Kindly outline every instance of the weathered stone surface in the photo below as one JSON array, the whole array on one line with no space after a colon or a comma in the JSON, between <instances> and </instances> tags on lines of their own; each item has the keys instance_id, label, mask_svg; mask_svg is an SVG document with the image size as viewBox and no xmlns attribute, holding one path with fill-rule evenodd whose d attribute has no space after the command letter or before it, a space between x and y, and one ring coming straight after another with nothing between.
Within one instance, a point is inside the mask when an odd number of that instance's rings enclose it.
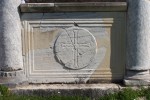
<instances>
[{"instance_id":1,"label":"weathered stone surface","mask_svg":"<svg viewBox=\"0 0 150 100\"><path fill-rule=\"evenodd\" d=\"M92 61L93 60L96 53L96 41L94 36L87 30L82 28L76 27L73 27L66 29L61 33L60 34L55 43L55 51L54 51L56 56L60 63L64 65L65 67L73 69L80 69L88 66Z\"/></svg>"},{"instance_id":2,"label":"weathered stone surface","mask_svg":"<svg viewBox=\"0 0 150 100\"><path fill-rule=\"evenodd\" d=\"M150 31L149 32L150 26L150 1L148 0L128 0L129 5L128 8L128 15L127 40L127 66L126 64L127 71L127 75L126 79L125 84L131 84L133 81L133 85L134 84L138 83L137 84L141 83L141 85L149 84L150 78L149 70L150 68ZM138 81L140 82L134 82L134 80Z\"/></svg>"},{"instance_id":3,"label":"weathered stone surface","mask_svg":"<svg viewBox=\"0 0 150 100\"><path fill-rule=\"evenodd\" d=\"M18 10L18 6L20 5L21 0L1 0L0 3L0 38L0 72L1 70L0 79L0 83L3 84L3 83L6 84L12 83L13 84L17 84L21 82L21 80L23 80L26 78L24 77L23 76L23 64L22 51L21 34L21 27L19 14ZM7 73L7 72L16 74L17 73L22 73L18 75L20 76L12 79L10 78L8 78L12 75L13 77L16 76L12 74L9 76ZM4 73L5 73L5 75L1 74Z\"/></svg>"},{"instance_id":4,"label":"weathered stone surface","mask_svg":"<svg viewBox=\"0 0 150 100\"><path fill-rule=\"evenodd\" d=\"M21 4L27 3L25 1L25 0L21 0Z\"/></svg>"},{"instance_id":5,"label":"weathered stone surface","mask_svg":"<svg viewBox=\"0 0 150 100\"><path fill-rule=\"evenodd\" d=\"M23 66L22 56L21 43L21 32L20 19L18 11L18 7L20 3L20 0L16 0L15 4L14 1L10 0L1 0L0 3L0 11L1 15L0 20L0 38L0 66L1 70L6 68L7 67L11 67L11 68L16 70L21 68L22 70Z\"/></svg>"},{"instance_id":6,"label":"weathered stone surface","mask_svg":"<svg viewBox=\"0 0 150 100\"><path fill-rule=\"evenodd\" d=\"M34 2L38 3L36 2L41 3L55 2L125 2L127 0L26 0L27 3L36 3Z\"/></svg>"},{"instance_id":7,"label":"weathered stone surface","mask_svg":"<svg viewBox=\"0 0 150 100\"><path fill-rule=\"evenodd\" d=\"M23 47L24 63L27 77L29 82L34 83L52 83L56 82L61 83L74 83L99 82L115 80L121 80L123 79L125 63L125 32L126 34L125 25L126 27L125 20L125 13L123 12L83 12L69 12L67 13L44 13L44 15L41 13L26 13L22 15L23 35L22 34L23 43ZM62 64L65 63L64 58L60 58L63 62L60 63L60 60L57 58L62 55L56 55L56 44L58 44L61 39L61 42L69 43L62 46L70 46L70 48L66 48L62 51L63 57L71 57L68 59L73 60L74 56L71 48L74 48L70 44L69 38L66 37L64 30L69 28L71 32L67 32L73 37L71 39L74 43L74 35L71 30L75 28L83 30L79 35L89 35L89 38L84 37L81 39L79 39L79 43L89 44L87 43L95 38L97 45L96 47L95 42L90 44L94 44L89 48L89 46L85 47L79 50L87 51L91 49L94 53L97 47L97 52L90 62L87 61L91 58L86 58L88 66L84 67L80 62L80 68L75 70L74 66L71 66L71 69ZM62 39L62 35L67 38L62 40ZM74 59L78 58L76 55ZM63 54L66 51L66 55ZM63 49L62 47L59 49ZM69 53L71 55L67 55ZM92 57L92 55L89 56ZM85 60L85 58L82 59Z\"/></svg>"},{"instance_id":8,"label":"weathered stone surface","mask_svg":"<svg viewBox=\"0 0 150 100\"><path fill-rule=\"evenodd\" d=\"M33 85L18 87L14 89L10 89L11 92L15 94L22 95L27 95L34 96L32 95L43 96L54 96L52 95L57 96L80 96L85 97L85 96L90 98L90 100L98 100L99 98L99 97L110 94L111 93L115 93L121 90L123 87L119 86L121 85L115 84L48 84L46 85Z\"/></svg>"},{"instance_id":9,"label":"weathered stone surface","mask_svg":"<svg viewBox=\"0 0 150 100\"><path fill-rule=\"evenodd\" d=\"M56 3L29 3L21 4L20 6L21 12L30 12L39 13L46 12L44 13L57 12L72 12L83 11L81 12L86 11L88 12L95 11L93 12L97 11L114 12L114 11L118 12L123 11L127 11L127 3L125 2L85 2L87 3L81 2L72 2L62 3L58 3L54 2Z\"/></svg>"},{"instance_id":10,"label":"weathered stone surface","mask_svg":"<svg viewBox=\"0 0 150 100\"><path fill-rule=\"evenodd\" d=\"M148 0L128 0L129 5L128 10L128 19L127 42L127 69L136 70L145 70L150 69L150 35L150 30L149 32L150 26L150 1Z\"/></svg>"}]
</instances>

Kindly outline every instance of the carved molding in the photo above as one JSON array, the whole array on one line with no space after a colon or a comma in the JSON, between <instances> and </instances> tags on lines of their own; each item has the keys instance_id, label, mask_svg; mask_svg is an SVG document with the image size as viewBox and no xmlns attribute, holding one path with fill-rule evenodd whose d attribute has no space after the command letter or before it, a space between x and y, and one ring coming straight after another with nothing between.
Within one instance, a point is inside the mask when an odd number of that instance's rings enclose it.
<instances>
[{"instance_id":1,"label":"carved molding","mask_svg":"<svg viewBox=\"0 0 150 100\"><path fill-rule=\"evenodd\" d=\"M85 12L98 11L108 11L112 12L116 11L120 11L124 12L127 11L127 3L125 2L95 2L97 3L93 2L85 2L87 3L81 2L74 2L76 3L68 2L70 3L66 2L68 3L29 3L21 4L20 6L21 12L25 13L28 12L42 13L43 11L43 13L50 12L70 12L68 11L74 12L81 11L79 12L87 11Z\"/></svg>"},{"instance_id":2,"label":"carved molding","mask_svg":"<svg viewBox=\"0 0 150 100\"><path fill-rule=\"evenodd\" d=\"M26 0L27 3L43 3L56 2L126 2L126 0Z\"/></svg>"}]
</instances>

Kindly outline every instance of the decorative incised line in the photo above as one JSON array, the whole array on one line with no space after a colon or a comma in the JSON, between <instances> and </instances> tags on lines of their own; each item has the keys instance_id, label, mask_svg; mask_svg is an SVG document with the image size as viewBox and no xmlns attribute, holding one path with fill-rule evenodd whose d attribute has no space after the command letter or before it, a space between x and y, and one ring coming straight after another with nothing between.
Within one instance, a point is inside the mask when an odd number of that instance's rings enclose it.
<instances>
[{"instance_id":1,"label":"decorative incised line","mask_svg":"<svg viewBox=\"0 0 150 100\"><path fill-rule=\"evenodd\" d=\"M72 48L74 55L73 53L74 57L74 65L73 63L74 67L75 68L80 68L80 66L78 64L79 58L78 60L79 53L80 52L78 52L80 48L85 48L90 47L90 44L88 43L78 43L78 37L79 39L78 34L79 30L73 30L73 38L74 38L72 42L71 38L67 32L69 39L70 37L71 43L63 43L62 42L61 47L66 48ZM81 53L80 55L82 55Z\"/></svg>"}]
</instances>

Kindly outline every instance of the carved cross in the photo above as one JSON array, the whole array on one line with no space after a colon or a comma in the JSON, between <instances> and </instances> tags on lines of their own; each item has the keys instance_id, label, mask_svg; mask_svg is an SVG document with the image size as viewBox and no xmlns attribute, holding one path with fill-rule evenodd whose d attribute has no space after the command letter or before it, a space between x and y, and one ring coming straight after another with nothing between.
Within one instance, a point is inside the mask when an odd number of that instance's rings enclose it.
<instances>
[{"instance_id":1,"label":"carved cross","mask_svg":"<svg viewBox=\"0 0 150 100\"><path fill-rule=\"evenodd\" d=\"M79 39L78 32L80 30L74 30L73 33L74 33L73 36L73 42L72 39L69 37L71 41L71 43L67 43L63 44L65 43L61 44L61 47L66 48L71 48L72 49L74 54L73 53L74 57L74 63L73 61L74 65L74 68L79 68L78 61L79 59L78 58L79 54L80 56L83 55L78 52L80 50L78 49L90 47L90 44L88 43L78 43L78 37ZM69 34L68 33L68 35L69 35Z\"/></svg>"}]
</instances>

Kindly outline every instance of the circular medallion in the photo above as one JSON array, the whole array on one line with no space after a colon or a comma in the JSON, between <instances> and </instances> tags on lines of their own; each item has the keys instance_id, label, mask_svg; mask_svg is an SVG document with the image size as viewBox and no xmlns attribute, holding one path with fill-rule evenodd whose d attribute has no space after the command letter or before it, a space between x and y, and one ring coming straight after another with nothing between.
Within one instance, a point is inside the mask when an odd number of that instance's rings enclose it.
<instances>
[{"instance_id":1,"label":"circular medallion","mask_svg":"<svg viewBox=\"0 0 150 100\"><path fill-rule=\"evenodd\" d=\"M60 63L64 65L66 67L72 69L80 69L85 67L89 65L94 57L96 53L96 41L93 35L87 30L83 28L76 27L72 27L70 28L64 29L64 31L60 34L56 40L55 45L55 53L56 57Z\"/></svg>"}]
</instances>

